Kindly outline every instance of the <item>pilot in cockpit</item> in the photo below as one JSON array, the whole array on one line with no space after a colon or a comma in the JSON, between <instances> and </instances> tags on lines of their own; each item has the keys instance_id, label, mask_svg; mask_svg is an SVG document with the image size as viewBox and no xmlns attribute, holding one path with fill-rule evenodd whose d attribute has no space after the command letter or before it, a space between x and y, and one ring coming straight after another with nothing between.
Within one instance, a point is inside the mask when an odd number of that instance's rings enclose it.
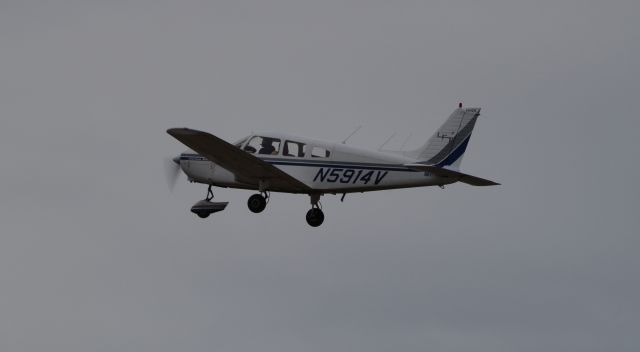
<instances>
[{"instance_id":1,"label":"pilot in cockpit","mask_svg":"<svg viewBox=\"0 0 640 352\"><path fill-rule=\"evenodd\" d=\"M273 145L273 140L271 139L265 138L262 140L261 147L259 154L262 154L273 155L277 154L277 151Z\"/></svg>"}]
</instances>

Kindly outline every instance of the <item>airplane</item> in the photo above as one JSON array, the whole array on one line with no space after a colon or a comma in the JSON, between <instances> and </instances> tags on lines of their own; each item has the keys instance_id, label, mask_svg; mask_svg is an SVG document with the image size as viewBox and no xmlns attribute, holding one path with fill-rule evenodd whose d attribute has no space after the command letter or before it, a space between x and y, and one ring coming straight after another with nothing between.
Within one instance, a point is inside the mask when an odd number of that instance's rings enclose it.
<instances>
[{"instance_id":1,"label":"airplane","mask_svg":"<svg viewBox=\"0 0 640 352\"><path fill-rule=\"evenodd\" d=\"M229 202L212 202L213 197L212 186L259 191L248 198L248 209L254 213L261 213L269 201L270 192L305 194L310 197L311 208L306 215L306 222L313 227L319 227L325 220L319 197L328 194L342 194L342 201L347 193L366 192L414 187L439 186L443 189L445 185L459 182L475 186L492 186L498 183L461 172L459 168L476 122L480 114L480 108L464 108L460 104L437 131L420 147L414 150L370 150L335 142L277 133L259 133L250 135L232 144L206 132L187 128L171 128L166 132L191 149L172 159L174 164L173 184L181 170L188 176L188 181L208 185L207 196L192 207L191 211L202 218L224 209Z\"/></svg>"}]
</instances>

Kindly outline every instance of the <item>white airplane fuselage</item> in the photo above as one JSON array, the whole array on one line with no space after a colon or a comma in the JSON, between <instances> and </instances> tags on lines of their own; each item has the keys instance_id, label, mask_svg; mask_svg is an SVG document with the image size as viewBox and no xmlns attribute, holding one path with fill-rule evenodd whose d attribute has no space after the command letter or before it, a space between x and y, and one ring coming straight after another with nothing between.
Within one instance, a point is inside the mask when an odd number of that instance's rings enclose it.
<instances>
[{"instance_id":1,"label":"white airplane fuselage","mask_svg":"<svg viewBox=\"0 0 640 352\"><path fill-rule=\"evenodd\" d=\"M343 144L280 134L260 134L265 136L283 141L293 141L304 144L306 150L302 156L286 156L282 147L276 153L267 155L256 152L255 156L283 171L308 186L313 193L328 194L362 192L398 188L419 187L450 184L455 181L403 166L417 160L390 153L359 148ZM190 181L222 187L258 190L258 184L240 182L236 175L196 153L190 151L180 154L180 166ZM326 151L329 156L313 156L311 151L318 147ZM247 143L254 136L250 136L240 143L235 144L239 148L244 149ZM290 192L285 189L266 189L281 192Z\"/></svg>"},{"instance_id":2,"label":"white airplane fuselage","mask_svg":"<svg viewBox=\"0 0 640 352\"><path fill-rule=\"evenodd\" d=\"M166 132L193 150L184 153L173 159L191 181L208 185L207 197L192 206L191 211L202 218L224 209L229 202L212 202L213 197L212 186L256 190L260 192L248 197L247 206L252 213L260 213L265 209L271 192L309 194L311 206L304 218L311 227L321 226L325 218L319 200L323 194L341 194L413 187L438 186L459 182L475 186L494 186L496 182L461 172L459 168L481 108L464 108L460 105L422 146L414 150L396 151L369 150L338 143L276 133L251 135L233 144L207 132L186 128L170 128Z\"/></svg>"}]
</instances>

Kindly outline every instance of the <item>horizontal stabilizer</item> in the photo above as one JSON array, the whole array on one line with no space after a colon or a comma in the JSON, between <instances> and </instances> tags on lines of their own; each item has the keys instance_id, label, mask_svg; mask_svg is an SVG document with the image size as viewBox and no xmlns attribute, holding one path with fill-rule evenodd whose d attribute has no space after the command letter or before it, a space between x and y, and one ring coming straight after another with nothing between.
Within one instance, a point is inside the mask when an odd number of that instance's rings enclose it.
<instances>
[{"instance_id":1,"label":"horizontal stabilizer","mask_svg":"<svg viewBox=\"0 0 640 352\"><path fill-rule=\"evenodd\" d=\"M456 181L464 183L475 186L487 186L500 185L498 183L488 180L474 176L462 173L458 171L450 169L438 167L433 165L429 165L421 164L413 163L415 164L406 164L403 166L413 169L428 172L439 177L446 178L451 178L456 179Z\"/></svg>"}]
</instances>

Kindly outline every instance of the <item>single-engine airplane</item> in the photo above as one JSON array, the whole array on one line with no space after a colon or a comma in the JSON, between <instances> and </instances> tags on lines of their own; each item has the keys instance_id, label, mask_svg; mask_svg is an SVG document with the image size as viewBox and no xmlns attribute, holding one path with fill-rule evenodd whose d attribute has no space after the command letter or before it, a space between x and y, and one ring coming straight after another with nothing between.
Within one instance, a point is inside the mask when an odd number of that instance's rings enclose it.
<instances>
[{"instance_id":1,"label":"single-engine airplane","mask_svg":"<svg viewBox=\"0 0 640 352\"><path fill-rule=\"evenodd\" d=\"M212 186L254 190L259 191L247 200L250 212L259 213L265 209L271 191L310 195L311 208L306 215L306 222L313 227L321 226L325 218L319 201L321 196L327 194L342 194L342 200L347 193L429 186L440 186L460 182L475 186L491 186L499 183L460 172L459 168L481 108L463 108L461 103L445 122L422 147L409 151L369 150L334 142L275 133L253 134L232 144L206 132L185 128L171 128L166 132L193 150L182 153L171 160L176 163L173 179L174 184L180 168L188 177L189 181L208 185L207 197L194 205L191 210L201 218L206 218L212 213L223 210L228 202L213 202Z\"/></svg>"}]
</instances>

